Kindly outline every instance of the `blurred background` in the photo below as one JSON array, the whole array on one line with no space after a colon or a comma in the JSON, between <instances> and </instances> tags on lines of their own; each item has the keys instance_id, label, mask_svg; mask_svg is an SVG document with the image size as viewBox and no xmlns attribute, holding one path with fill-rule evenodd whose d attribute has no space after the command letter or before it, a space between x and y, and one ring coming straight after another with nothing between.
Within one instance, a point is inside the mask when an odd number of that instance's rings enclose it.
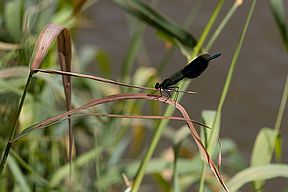
<instances>
[{"instance_id":1,"label":"blurred background","mask_svg":"<svg viewBox=\"0 0 288 192\"><path fill-rule=\"evenodd\" d=\"M210 54L222 53L221 57L211 61L206 71L199 78L191 80L187 90L196 91L196 94L184 94L183 98L178 100L186 109L192 119L209 124L213 121L227 77L228 72L231 67L243 28L248 19L248 13L254 1L163 0L141 1L115 0L88 0L66 1L13 0L0 2L0 122L2 126L0 130L0 144L1 155L5 150L6 144L12 132L12 126L17 116L16 112L29 72L29 66L36 40L44 27L50 22L65 26L70 31L73 45L72 64L72 72L88 74L130 84L151 87L185 66L195 50L195 44L189 45L167 32L174 29L186 34L188 40L194 39L199 40L211 20L216 8L221 8L202 46L203 53L209 50ZM221 114L219 138L222 144L222 173L225 181L233 192L233 179L239 174L239 185L245 191L260 191L271 190L288 191L287 175L278 171L287 169L288 155L288 114L287 105L282 103L283 117L278 132L273 135L288 72L288 37L287 16L288 4L279 0L257 1L244 39ZM0 191L129 191L129 187L139 176L139 166L145 158L160 124L160 120L148 120L96 117L88 115L92 113L135 115L163 115L167 105L148 101L123 101L101 105L90 109L80 116L73 118L74 144L72 173L69 164L69 152L66 121L47 127L29 134L13 144L4 171L0 179ZM182 132L187 129L182 121L169 121L163 132L147 168L144 180L141 184L140 191L219 191L222 186L202 161L197 148L189 133ZM33 78L24 103L16 131L16 135L35 124L51 117L65 112L65 99L61 76L38 73ZM73 78L72 105L77 108L92 99L100 98L117 93L136 93L142 90L126 88L81 78ZM272 182L254 181L261 176L265 179L265 171L258 171L251 185L246 185L244 172L258 165L273 171ZM54 43L43 62L42 68L59 69L56 43ZM156 15L156 19L163 16L169 27L159 30L149 18ZM208 48L209 41L226 18L227 23L220 32L212 46ZM214 161L217 162L218 144L214 143L210 153ZM209 142L204 136L203 129L199 129L204 143ZM138 7L130 7L133 1ZM262 136L262 142L256 139ZM279 175L287 179L278 179ZM275 165L282 168L268 167ZM227 17L227 13L231 13L231 17ZM175 112L176 117L181 115Z\"/></svg>"}]
</instances>

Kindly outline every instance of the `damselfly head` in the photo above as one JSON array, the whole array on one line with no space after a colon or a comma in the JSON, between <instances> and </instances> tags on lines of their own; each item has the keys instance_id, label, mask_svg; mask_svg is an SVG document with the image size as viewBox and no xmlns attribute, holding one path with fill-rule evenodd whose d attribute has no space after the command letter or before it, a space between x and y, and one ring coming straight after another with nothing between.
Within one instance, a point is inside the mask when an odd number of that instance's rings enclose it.
<instances>
[{"instance_id":1,"label":"damselfly head","mask_svg":"<svg viewBox=\"0 0 288 192\"><path fill-rule=\"evenodd\" d=\"M155 85L155 89L159 89L160 88L160 84L157 82Z\"/></svg>"}]
</instances>

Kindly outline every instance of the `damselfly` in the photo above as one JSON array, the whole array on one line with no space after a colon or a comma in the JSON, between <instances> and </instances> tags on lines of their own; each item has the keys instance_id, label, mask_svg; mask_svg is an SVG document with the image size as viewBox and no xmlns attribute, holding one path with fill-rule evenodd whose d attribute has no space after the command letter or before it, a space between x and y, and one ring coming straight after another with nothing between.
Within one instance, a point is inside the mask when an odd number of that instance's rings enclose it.
<instances>
[{"instance_id":1,"label":"damselfly","mask_svg":"<svg viewBox=\"0 0 288 192\"><path fill-rule=\"evenodd\" d=\"M209 61L213 60L221 55L221 53L216 54L212 56L211 56L207 53L205 53L200 55L193 60L181 70L173 74L162 82L162 83L157 82L155 85L155 88L160 90L161 97L162 95L162 90L168 94L170 98L171 96L170 91L174 90L178 92L179 87L175 86L174 85L185 78L191 78L189 79L195 78L202 74L206 69L208 67Z\"/></svg>"}]
</instances>

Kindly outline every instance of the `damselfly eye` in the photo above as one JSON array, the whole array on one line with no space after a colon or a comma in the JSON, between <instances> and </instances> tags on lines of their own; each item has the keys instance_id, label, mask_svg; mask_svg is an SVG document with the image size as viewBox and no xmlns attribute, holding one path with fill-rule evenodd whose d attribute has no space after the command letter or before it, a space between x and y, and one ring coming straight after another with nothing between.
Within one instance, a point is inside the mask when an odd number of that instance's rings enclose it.
<instances>
[{"instance_id":1,"label":"damselfly eye","mask_svg":"<svg viewBox=\"0 0 288 192\"><path fill-rule=\"evenodd\" d=\"M160 88L160 84L158 82L155 84L155 88L158 89Z\"/></svg>"}]
</instances>

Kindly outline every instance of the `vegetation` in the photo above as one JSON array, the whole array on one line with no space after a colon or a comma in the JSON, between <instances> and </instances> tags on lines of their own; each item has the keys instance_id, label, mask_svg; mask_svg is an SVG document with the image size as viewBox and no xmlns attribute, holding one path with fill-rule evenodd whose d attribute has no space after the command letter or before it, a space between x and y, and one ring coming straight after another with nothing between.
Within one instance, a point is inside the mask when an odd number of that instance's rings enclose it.
<instances>
[{"instance_id":1,"label":"vegetation","mask_svg":"<svg viewBox=\"0 0 288 192\"><path fill-rule=\"evenodd\" d=\"M80 0L71 2L50 0L46 1L29 1L13 0L1 2L0 23L1 27L0 34L0 112L1 116L0 143L1 158L0 167L0 191L154 191L226 191L236 191L251 182L255 191L264 191L266 181L280 177L288 178L288 165L281 163L283 146L280 130L288 95L288 73L274 128L262 128L257 135L251 157L250 166L246 165L233 140L220 138L221 122L221 113L228 94L237 63L256 4L256 0L252 0L248 13L238 38L218 105L215 111L202 110L202 123L191 119L188 114L190 110L181 105L182 93L177 93L177 103L171 98L157 96L154 86L159 74L168 65L171 54L178 49L188 62L202 52L208 52L214 45L236 11L242 5L242 1L236 0L226 14L222 9L225 4L225 0L219 0L201 34L198 39L184 28L189 26L189 17L185 27L164 16L157 8L158 1L154 0L148 3L142 1L126 0L112 0L126 14L132 36L118 81L110 76L114 64L110 62L110 54L96 47L90 47L80 52L76 49L72 49L72 43L77 32L76 27L82 20L84 10L92 6L97 6L97 1ZM145 45L143 38L147 27L155 29L160 40L166 44L167 53L159 67L140 67L134 64ZM270 0L270 7L283 40L284 48L288 51L288 33L284 7L282 0ZM102 76L87 75L90 60L96 60L100 66ZM188 124L174 130L168 123L176 120ZM159 152L155 149L163 139L170 145ZM190 81L183 81L178 84L181 90L187 90ZM181 113L182 117L173 116L176 109ZM191 17L196 16L192 6ZM215 20L221 20L220 24L216 26ZM143 182L144 175L148 181ZM144 140L152 135L152 139ZM195 125L201 128L196 130Z\"/></svg>"}]
</instances>

